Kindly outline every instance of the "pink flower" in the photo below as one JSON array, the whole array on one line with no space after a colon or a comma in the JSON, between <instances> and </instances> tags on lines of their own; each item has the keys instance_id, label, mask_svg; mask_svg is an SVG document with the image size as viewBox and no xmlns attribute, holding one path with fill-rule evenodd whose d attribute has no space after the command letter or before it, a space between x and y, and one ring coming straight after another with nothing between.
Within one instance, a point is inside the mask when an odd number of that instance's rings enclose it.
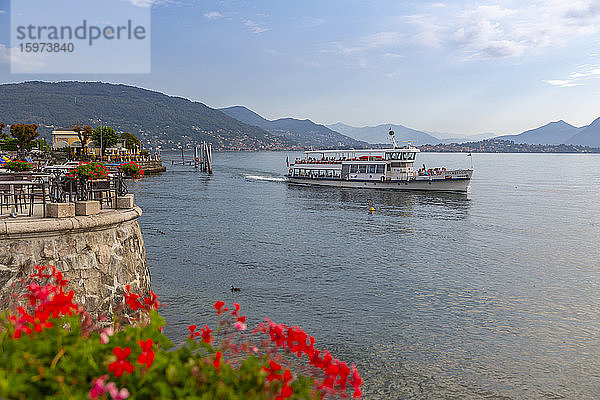
<instances>
[{"instance_id":1,"label":"pink flower","mask_svg":"<svg viewBox=\"0 0 600 400\"><path fill-rule=\"evenodd\" d=\"M237 321L234 326L236 330L246 330L247 326L247 325L242 322L238 321Z\"/></svg>"},{"instance_id":2,"label":"pink flower","mask_svg":"<svg viewBox=\"0 0 600 400\"><path fill-rule=\"evenodd\" d=\"M107 378L108 380L108 375L104 375L102 376L97 378L93 380L92 384L92 388L90 390L88 395L90 399L95 399L100 396L102 396L105 392L105 388L104 383Z\"/></svg>"},{"instance_id":3,"label":"pink flower","mask_svg":"<svg viewBox=\"0 0 600 400\"><path fill-rule=\"evenodd\" d=\"M108 391L111 396L113 400L122 400L127 399L130 395L130 394L127 388L123 388L119 391L115 383L114 382L110 382L105 386L105 390Z\"/></svg>"},{"instance_id":4,"label":"pink flower","mask_svg":"<svg viewBox=\"0 0 600 400\"><path fill-rule=\"evenodd\" d=\"M112 327L108 327L103 330L102 331L100 334L100 340L102 344L106 344L109 343L109 337L113 335L114 333L114 331Z\"/></svg>"}]
</instances>

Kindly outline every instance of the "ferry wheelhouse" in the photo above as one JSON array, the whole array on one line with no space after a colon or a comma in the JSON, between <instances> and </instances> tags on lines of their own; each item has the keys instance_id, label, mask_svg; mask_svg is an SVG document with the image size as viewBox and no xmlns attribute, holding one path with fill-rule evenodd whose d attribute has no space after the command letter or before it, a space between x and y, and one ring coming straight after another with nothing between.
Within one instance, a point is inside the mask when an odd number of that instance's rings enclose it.
<instances>
[{"instance_id":1,"label":"ferry wheelhouse","mask_svg":"<svg viewBox=\"0 0 600 400\"><path fill-rule=\"evenodd\" d=\"M421 168L415 171L414 166L417 154L421 151L409 143L406 147L399 147L394 139L394 132L390 131L393 143L393 148L384 149L346 150L317 150L305 151L305 158L298 158L289 167L287 178L291 183L327 186L370 188L405 190L420 190L462 192L468 191L473 169L449 170L442 168Z\"/></svg>"}]
</instances>

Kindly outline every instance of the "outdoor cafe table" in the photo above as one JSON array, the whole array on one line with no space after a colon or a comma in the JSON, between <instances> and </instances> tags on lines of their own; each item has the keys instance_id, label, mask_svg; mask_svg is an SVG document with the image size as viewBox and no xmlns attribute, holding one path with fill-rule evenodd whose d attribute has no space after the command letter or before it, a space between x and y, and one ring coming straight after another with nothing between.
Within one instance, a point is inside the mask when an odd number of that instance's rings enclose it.
<instances>
[{"instance_id":1,"label":"outdoor cafe table","mask_svg":"<svg viewBox=\"0 0 600 400\"><path fill-rule=\"evenodd\" d=\"M43 202L45 208L45 190L46 186L43 181L30 181L24 180L2 181L0 179L0 187L5 186L9 186L9 191L1 194L4 201L4 196L9 196L13 198L14 202L9 202L5 204L3 201L0 203L0 207L13 207L10 214L16 214L16 208L18 204L18 197L22 195L26 195L30 196L30 205L29 215L31 216L33 213L33 192L36 188L40 188ZM27 194L26 192L20 193L14 190L16 186L25 186L30 189ZM45 214L45 209L44 210L44 216Z\"/></svg>"}]
</instances>

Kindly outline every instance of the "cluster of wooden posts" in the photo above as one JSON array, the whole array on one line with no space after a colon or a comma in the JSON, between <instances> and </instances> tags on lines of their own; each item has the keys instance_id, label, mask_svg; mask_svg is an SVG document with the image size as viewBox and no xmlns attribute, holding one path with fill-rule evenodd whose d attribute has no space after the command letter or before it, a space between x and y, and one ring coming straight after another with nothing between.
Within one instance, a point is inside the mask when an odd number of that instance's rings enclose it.
<instances>
[{"instance_id":1,"label":"cluster of wooden posts","mask_svg":"<svg viewBox=\"0 0 600 400\"><path fill-rule=\"evenodd\" d=\"M200 164L201 171L206 172L212 175L212 145L206 142L202 142L201 146L197 146L195 148L195 163L194 165L197 169L199 164ZM198 151L199 147L200 147L200 157L198 157Z\"/></svg>"},{"instance_id":2,"label":"cluster of wooden posts","mask_svg":"<svg viewBox=\"0 0 600 400\"><path fill-rule=\"evenodd\" d=\"M194 159L190 161L186 161L183 147L181 150L181 159L182 165L192 165L196 168L200 168L204 172L211 174L213 173L212 162L212 144L206 142L202 142L199 146L195 146L194 151ZM171 160L171 165L179 164L175 160Z\"/></svg>"}]
</instances>

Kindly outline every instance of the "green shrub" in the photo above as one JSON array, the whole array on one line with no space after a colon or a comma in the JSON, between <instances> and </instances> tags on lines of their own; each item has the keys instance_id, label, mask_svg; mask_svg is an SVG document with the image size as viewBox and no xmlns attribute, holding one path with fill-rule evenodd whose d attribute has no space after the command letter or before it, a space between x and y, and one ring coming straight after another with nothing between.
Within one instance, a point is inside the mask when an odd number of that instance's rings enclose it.
<instances>
[{"instance_id":1,"label":"green shrub","mask_svg":"<svg viewBox=\"0 0 600 400\"><path fill-rule=\"evenodd\" d=\"M105 166L101 163L95 162L84 162L86 163L81 163L75 168L69 171L67 175L69 177L81 179L91 180L95 180L108 178L108 171Z\"/></svg>"},{"instance_id":2,"label":"green shrub","mask_svg":"<svg viewBox=\"0 0 600 400\"><path fill-rule=\"evenodd\" d=\"M12 160L14 161L9 161L4 164L4 168L10 171L17 172L31 171L34 167L33 164L26 161L18 160Z\"/></svg>"},{"instance_id":3,"label":"green shrub","mask_svg":"<svg viewBox=\"0 0 600 400\"><path fill-rule=\"evenodd\" d=\"M85 399L124 399L129 397L139 399L293 399L320 398L324 395L346 397L346 385L354 386L354 397L360 397L361 378L356 370L314 347L315 340L296 327L292 328L268 320L250 332L246 328L246 317L239 314L240 306L234 303L234 309L228 310L223 302L215 303L214 308L221 317L218 330L220 341L206 324L198 333L194 324L189 327L190 335L185 344L177 347L161 332L165 322L156 309L160 306L155 293L142 297L125 288L123 308L115 310L116 317L111 326L103 329L94 322L81 306L73 302L73 291L67 291L62 274L54 268L36 267L37 273L23 283L27 294L16 301L4 315L0 331L0 397L12 399ZM308 365L300 365L301 357Z\"/></svg>"},{"instance_id":4,"label":"green shrub","mask_svg":"<svg viewBox=\"0 0 600 400\"><path fill-rule=\"evenodd\" d=\"M131 162L125 163L120 164L118 168L123 172L126 176L131 177L134 179L139 179L143 177L144 173L143 169L136 163L132 161Z\"/></svg>"}]
</instances>

